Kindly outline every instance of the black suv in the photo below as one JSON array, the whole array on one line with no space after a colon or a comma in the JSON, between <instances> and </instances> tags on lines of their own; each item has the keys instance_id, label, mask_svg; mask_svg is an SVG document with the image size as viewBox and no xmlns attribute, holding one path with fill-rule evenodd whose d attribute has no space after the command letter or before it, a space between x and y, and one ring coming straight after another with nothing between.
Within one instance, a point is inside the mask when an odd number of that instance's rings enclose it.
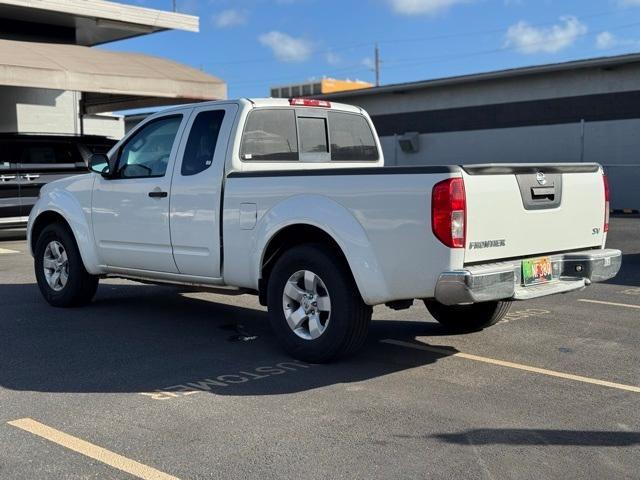
<instances>
[{"instance_id":1,"label":"black suv","mask_svg":"<svg viewBox=\"0 0 640 480\"><path fill-rule=\"evenodd\" d=\"M0 134L0 229L21 227L25 226L30 212L38 197L40 188L49 182L73 175L88 172L88 159L94 153L105 153L117 142L106 137L94 136L43 135L35 134L6 134Z\"/></svg>"}]
</instances>

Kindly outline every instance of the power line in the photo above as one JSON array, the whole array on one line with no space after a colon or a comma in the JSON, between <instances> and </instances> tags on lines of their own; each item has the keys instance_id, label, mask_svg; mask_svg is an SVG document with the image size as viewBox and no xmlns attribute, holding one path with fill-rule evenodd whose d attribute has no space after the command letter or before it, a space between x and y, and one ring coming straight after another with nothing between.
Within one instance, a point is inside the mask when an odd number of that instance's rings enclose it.
<instances>
[{"instance_id":1,"label":"power line","mask_svg":"<svg viewBox=\"0 0 640 480\"><path fill-rule=\"evenodd\" d=\"M442 63L453 60L468 58L518 50L521 46L511 46L465 53L459 54L452 54L390 60L386 60L385 64L392 68L410 67L434 61ZM297 80L301 75L293 76L268 79L257 81L235 82L232 80L228 82L231 86L240 85L263 85L266 83L271 83L290 80ZM370 69L363 69L360 64L330 71L325 71L324 75L349 72L353 74L370 71ZM609 31L616 31L639 26L640 22L633 22L633 23L616 26L606 29ZM576 36L578 37L585 37L597 35L599 32L589 32L582 34ZM529 47L548 43L545 41L528 43ZM315 75L315 77L322 77L323 75Z\"/></svg>"},{"instance_id":2,"label":"power line","mask_svg":"<svg viewBox=\"0 0 640 480\"><path fill-rule=\"evenodd\" d=\"M313 50L311 51L311 55L317 55L328 54L334 52L367 47L374 43L383 44L414 43L473 36L478 35L485 35L499 33L503 33L510 26L505 26L492 29L435 35L420 37L414 37L374 41L360 42L356 43L339 45L331 47ZM216 61L206 62L207 65L236 65L254 63L264 63L278 61L273 57L259 57L259 58L235 60L229 61ZM610 10L581 16L580 19L591 19L611 15L618 12L616 10ZM557 19L547 21L529 25L535 27L541 27L555 24Z\"/></svg>"}]
</instances>

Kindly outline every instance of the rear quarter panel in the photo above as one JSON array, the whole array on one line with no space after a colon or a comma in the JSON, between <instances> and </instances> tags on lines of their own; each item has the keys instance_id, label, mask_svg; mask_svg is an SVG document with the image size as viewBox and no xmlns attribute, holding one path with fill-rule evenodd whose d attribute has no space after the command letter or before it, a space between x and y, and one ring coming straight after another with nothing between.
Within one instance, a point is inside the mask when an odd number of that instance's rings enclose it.
<instances>
[{"instance_id":1,"label":"rear quarter panel","mask_svg":"<svg viewBox=\"0 0 640 480\"><path fill-rule=\"evenodd\" d=\"M306 172L295 175L280 176L267 172L250 176L240 173L233 174L226 180L223 219L224 257L224 279L227 284L257 289L263 253L268 242L280 229L293 224L308 224L322 229L333 237L343 250L365 302L371 305L394 300L431 297L440 272L462 267L463 251L449 249L437 241L431 232L430 217L431 190L435 183L451 176L450 172L427 174L389 174L383 169L376 169L376 174L344 174L339 171L329 175ZM250 230L240 228L240 208L248 202L256 204L256 225Z\"/></svg>"}]
</instances>

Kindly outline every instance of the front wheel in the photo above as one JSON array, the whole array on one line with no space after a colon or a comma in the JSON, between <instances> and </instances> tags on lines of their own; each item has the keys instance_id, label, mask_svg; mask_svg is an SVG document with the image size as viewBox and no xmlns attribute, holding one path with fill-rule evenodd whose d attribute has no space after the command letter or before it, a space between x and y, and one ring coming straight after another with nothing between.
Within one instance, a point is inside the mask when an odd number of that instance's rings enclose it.
<instances>
[{"instance_id":1,"label":"front wheel","mask_svg":"<svg viewBox=\"0 0 640 480\"><path fill-rule=\"evenodd\" d=\"M47 302L53 306L60 307L69 307L82 305L90 302L95 295L98 285L98 277L89 274L84 267L75 239L66 227L58 222L45 227L37 240L34 251L35 261L35 274L40 291Z\"/></svg>"},{"instance_id":2,"label":"front wheel","mask_svg":"<svg viewBox=\"0 0 640 480\"><path fill-rule=\"evenodd\" d=\"M321 245L312 244L295 247L283 254L276 262L269 278L267 296L269 313L273 330L286 351L295 358L314 363L323 363L353 354L362 347L366 338L373 310L363 302L347 265L337 257L336 253Z\"/></svg>"},{"instance_id":3,"label":"front wheel","mask_svg":"<svg viewBox=\"0 0 640 480\"><path fill-rule=\"evenodd\" d=\"M462 305L446 306L432 299L425 299L424 302L430 314L442 325L452 330L463 332L469 332L481 330L497 323L509 312L512 301L500 301L486 302L468 305Z\"/></svg>"}]
</instances>

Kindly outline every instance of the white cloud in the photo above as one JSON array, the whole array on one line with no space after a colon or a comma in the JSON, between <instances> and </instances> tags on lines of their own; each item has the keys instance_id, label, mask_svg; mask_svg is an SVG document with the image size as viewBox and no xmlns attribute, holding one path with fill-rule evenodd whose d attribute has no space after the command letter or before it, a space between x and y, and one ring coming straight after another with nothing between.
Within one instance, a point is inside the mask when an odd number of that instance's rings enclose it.
<instances>
[{"instance_id":1,"label":"white cloud","mask_svg":"<svg viewBox=\"0 0 640 480\"><path fill-rule=\"evenodd\" d=\"M245 10L227 9L213 16L213 22L216 27L221 28L226 28L246 24L248 17L248 12Z\"/></svg>"},{"instance_id":2,"label":"white cloud","mask_svg":"<svg viewBox=\"0 0 640 480\"><path fill-rule=\"evenodd\" d=\"M387 0L396 13L404 15L434 15L445 11L455 5L464 3L468 3L474 0Z\"/></svg>"},{"instance_id":3,"label":"white cloud","mask_svg":"<svg viewBox=\"0 0 640 480\"><path fill-rule=\"evenodd\" d=\"M369 57L366 57L362 59L361 63L365 68L373 70L374 68L375 70L375 64L374 60Z\"/></svg>"},{"instance_id":4,"label":"white cloud","mask_svg":"<svg viewBox=\"0 0 640 480\"><path fill-rule=\"evenodd\" d=\"M325 58L328 64L331 65L337 65L341 63L343 58L339 55L333 52L330 51L325 54Z\"/></svg>"},{"instance_id":5,"label":"white cloud","mask_svg":"<svg viewBox=\"0 0 640 480\"><path fill-rule=\"evenodd\" d=\"M562 23L544 28L537 28L522 20L509 28L506 34L506 46L516 48L520 53L530 54L542 52L549 53L555 53L572 45L578 37L586 34L588 30L587 26L581 22L574 16L565 16L560 19Z\"/></svg>"},{"instance_id":6,"label":"white cloud","mask_svg":"<svg viewBox=\"0 0 640 480\"><path fill-rule=\"evenodd\" d=\"M604 31L597 35L596 42L596 47L599 49L606 49L614 47L617 43L616 37L608 31Z\"/></svg>"},{"instance_id":7,"label":"white cloud","mask_svg":"<svg viewBox=\"0 0 640 480\"><path fill-rule=\"evenodd\" d=\"M617 4L618 3L621 6L640 6L640 0L618 0Z\"/></svg>"},{"instance_id":8,"label":"white cloud","mask_svg":"<svg viewBox=\"0 0 640 480\"><path fill-rule=\"evenodd\" d=\"M640 41L635 39L625 38L621 38L607 31L603 31L597 35L596 40L596 48L602 50L606 50L613 49L619 47L625 47L636 48L640 47Z\"/></svg>"},{"instance_id":9,"label":"white cloud","mask_svg":"<svg viewBox=\"0 0 640 480\"><path fill-rule=\"evenodd\" d=\"M310 56L312 52L312 44L307 40L300 38L296 38L284 33L277 31L272 31L259 36L259 40L261 44L271 49L277 59L284 62L301 62L307 60Z\"/></svg>"}]
</instances>

